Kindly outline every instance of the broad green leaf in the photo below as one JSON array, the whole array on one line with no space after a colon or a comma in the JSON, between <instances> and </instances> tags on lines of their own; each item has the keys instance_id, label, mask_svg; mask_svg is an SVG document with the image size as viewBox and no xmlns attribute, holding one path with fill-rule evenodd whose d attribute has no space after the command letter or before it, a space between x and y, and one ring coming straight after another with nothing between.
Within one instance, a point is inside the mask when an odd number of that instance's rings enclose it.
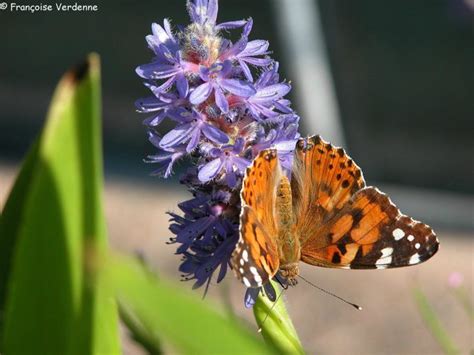
<instances>
[{"instance_id":1,"label":"broad green leaf","mask_svg":"<svg viewBox=\"0 0 474 355\"><path fill-rule=\"evenodd\" d=\"M3 212L0 227L0 241L2 261L0 296L1 306L4 311L4 321L2 333L2 349L8 354L120 354L117 324L117 312L113 297L107 289L97 286L92 281L93 276L84 264L89 249L105 250L107 244L101 197L103 179L102 174L100 116L100 70L98 57L92 54L86 62L64 76L55 92L43 131L28 155Z\"/></svg>"},{"instance_id":2,"label":"broad green leaf","mask_svg":"<svg viewBox=\"0 0 474 355\"><path fill-rule=\"evenodd\" d=\"M24 210L25 202L28 195L31 180L33 175L35 162L38 150L37 140L32 146L23 164L20 172L3 210L2 218L0 220L0 335L3 334L5 303L7 292L7 287L10 274L11 261L18 231ZM0 341L0 349L3 349L3 341Z\"/></svg>"},{"instance_id":3,"label":"broad green leaf","mask_svg":"<svg viewBox=\"0 0 474 355\"><path fill-rule=\"evenodd\" d=\"M256 321L266 342L278 349L281 353L288 354L303 354L305 353L283 301L280 296L275 303L271 301L266 297L259 295L256 303L253 308ZM280 289L278 285L272 281L274 288L278 290Z\"/></svg>"},{"instance_id":4,"label":"broad green leaf","mask_svg":"<svg viewBox=\"0 0 474 355\"><path fill-rule=\"evenodd\" d=\"M418 287L413 290L414 297L419 311L428 328L441 347L444 353L450 355L459 354L459 351L450 337L444 328L440 320L430 304L424 293Z\"/></svg>"},{"instance_id":5,"label":"broad green leaf","mask_svg":"<svg viewBox=\"0 0 474 355\"><path fill-rule=\"evenodd\" d=\"M274 353L273 349L258 339L257 333L243 327L238 323L229 319L211 307L194 294L190 293L164 280L159 280L135 260L116 257L108 257L103 268L100 278L107 287L113 287L121 308L126 310L128 315L133 315L135 324L140 324L140 332L148 344L155 344L150 347L159 351L162 342L166 341L177 353L184 354L269 354Z\"/></svg>"}]
</instances>

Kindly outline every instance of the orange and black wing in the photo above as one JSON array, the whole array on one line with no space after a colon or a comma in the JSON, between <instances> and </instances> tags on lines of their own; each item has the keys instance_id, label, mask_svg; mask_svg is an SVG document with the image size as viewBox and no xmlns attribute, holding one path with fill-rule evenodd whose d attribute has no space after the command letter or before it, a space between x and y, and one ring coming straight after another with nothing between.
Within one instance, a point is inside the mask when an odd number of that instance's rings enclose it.
<instances>
[{"instance_id":1,"label":"orange and black wing","mask_svg":"<svg viewBox=\"0 0 474 355\"><path fill-rule=\"evenodd\" d=\"M310 264L327 267L358 269L380 269L400 267L418 264L428 259L437 252L439 244L436 236L430 227L407 216L402 214L387 196L374 187L367 187L357 192L351 199L329 222L322 230L317 243L313 239L309 239L302 247L301 256L302 261Z\"/></svg>"},{"instance_id":2,"label":"orange and black wing","mask_svg":"<svg viewBox=\"0 0 474 355\"><path fill-rule=\"evenodd\" d=\"M295 154L292 181L293 204L297 222L297 230L301 243L301 260L310 264L328 267L362 269L396 267L417 264L431 257L438 250L438 241L431 228L402 214L385 194L372 187L366 187L361 170L345 152L342 148L337 148L317 137L312 137L298 142Z\"/></svg>"},{"instance_id":3,"label":"orange and black wing","mask_svg":"<svg viewBox=\"0 0 474 355\"><path fill-rule=\"evenodd\" d=\"M319 241L318 237L326 224L331 222L335 216L346 204L356 192L365 186L361 170L345 152L342 148L335 147L324 141L318 135L305 139L300 139L297 143L294 158L291 184L293 208L296 219L296 226L299 233L301 246L308 242L313 243Z\"/></svg>"},{"instance_id":4,"label":"orange and black wing","mask_svg":"<svg viewBox=\"0 0 474 355\"><path fill-rule=\"evenodd\" d=\"M282 173L278 158L275 150L269 149L260 153L255 159L252 165L247 170L243 182L241 194L242 210L240 218L240 238L232 255L231 264L235 274L247 287L260 287L275 275L279 267L279 257L277 241L278 232L275 217L275 203L277 187L281 179Z\"/></svg>"}]
</instances>

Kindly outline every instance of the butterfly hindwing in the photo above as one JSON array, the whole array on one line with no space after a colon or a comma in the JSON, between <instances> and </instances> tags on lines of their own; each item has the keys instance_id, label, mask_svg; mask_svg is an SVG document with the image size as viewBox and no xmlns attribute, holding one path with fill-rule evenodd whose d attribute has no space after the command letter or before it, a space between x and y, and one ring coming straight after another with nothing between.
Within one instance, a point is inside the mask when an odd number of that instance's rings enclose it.
<instances>
[{"instance_id":1,"label":"butterfly hindwing","mask_svg":"<svg viewBox=\"0 0 474 355\"><path fill-rule=\"evenodd\" d=\"M387 196L374 187L367 187L357 192L350 200L325 227L318 239L323 240L325 245L309 242L302 246L302 261L314 265L339 268L364 269L379 269L399 267L413 265L423 262L435 254L438 248L438 240L430 227L407 216L403 215Z\"/></svg>"}]
</instances>

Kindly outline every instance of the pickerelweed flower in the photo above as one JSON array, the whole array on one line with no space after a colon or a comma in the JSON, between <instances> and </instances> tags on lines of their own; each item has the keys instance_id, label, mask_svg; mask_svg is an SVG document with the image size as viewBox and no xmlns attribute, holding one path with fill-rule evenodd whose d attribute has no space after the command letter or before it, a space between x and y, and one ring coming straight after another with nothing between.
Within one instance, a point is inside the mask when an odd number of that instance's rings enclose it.
<instances>
[{"instance_id":1,"label":"pickerelweed flower","mask_svg":"<svg viewBox=\"0 0 474 355\"><path fill-rule=\"evenodd\" d=\"M218 0L188 0L187 7L192 22L188 25L172 28L168 20L164 20L164 25L152 24L152 34L145 37L149 47L155 55L150 63L139 66L136 70L137 74L145 80L145 86L152 92L149 97L137 100L136 107L139 112L150 114L143 122L148 127L149 141L159 150L145 161L158 165L153 174L169 177L176 162L187 156L192 164L180 180L187 187L194 197L179 204L180 213L170 213L170 230L175 236L169 240L178 247L176 253L182 255L183 260L180 269L184 280L195 280L194 289L206 284L206 291L213 275L217 270L217 283L225 277L229 264L229 260L239 236L240 194L242 179L246 169L261 150L271 147L277 148L283 168L290 171L292 162L292 153L299 135L298 130L299 117L294 113L285 97L291 89L290 83L280 81L277 62L269 57L269 43L264 40L248 40L254 22L250 19L217 24ZM224 37L222 32L241 28L242 32L239 39L234 43ZM245 298L245 305L251 308L260 290L248 289ZM158 128L165 119L175 122L174 128L160 136ZM275 291L268 282L263 287L268 297L274 299Z\"/></svg>"}]
</instances>

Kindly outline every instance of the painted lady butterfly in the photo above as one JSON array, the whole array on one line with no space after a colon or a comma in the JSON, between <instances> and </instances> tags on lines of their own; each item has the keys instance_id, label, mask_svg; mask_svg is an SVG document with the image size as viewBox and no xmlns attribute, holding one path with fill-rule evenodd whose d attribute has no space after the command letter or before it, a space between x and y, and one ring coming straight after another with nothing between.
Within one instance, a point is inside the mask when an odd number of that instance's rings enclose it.
<instances>
[{"instance_id":1,"label":"painted lady butterfly","mask_svg":"<svg viewBox=\"0 0 474 355\"><path fill-rule=\"evenodd\" d=\"M261 152L246 172L241 193L242 209L240 220L240 239L232 255L231 264L236 275L247 287L258 288L274 277L281 276L291 285L296 285L300 261L322 267L352 269L384 269L418 264L428 259L437 252L439 243L432 229L428 226L402 214L386 195L374 187L366 187L361 170L343 150L323 141L318 135L297 141L294 157L291 180L283 173L275 149L268 149Z\"/></svg>"}]
</instances>

